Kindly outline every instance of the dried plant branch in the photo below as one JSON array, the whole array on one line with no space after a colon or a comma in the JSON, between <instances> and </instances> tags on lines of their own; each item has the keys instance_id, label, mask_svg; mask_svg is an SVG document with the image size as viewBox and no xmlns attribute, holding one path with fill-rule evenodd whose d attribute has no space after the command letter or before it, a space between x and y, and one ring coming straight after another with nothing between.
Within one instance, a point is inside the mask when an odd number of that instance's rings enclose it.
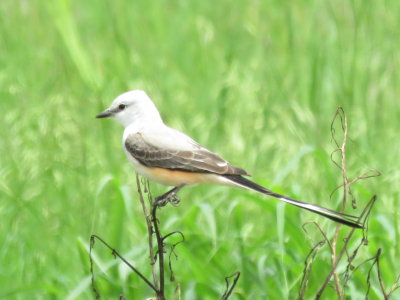
<instances>
[{"instance_id":1,"label":"dried plant branch","mask_svg":"<svg viewBox=\"0 0 400 300\"><path fill-rule=\"evenodd\" d=\"M321 247L325 245L325 243L327 243L332 253L332 246L326 234L319 225L319 224L313 221L312 222L308 222L304 223L302 227L306 234L308 235L308 233L306 227L307 225L311 224L315 225L323 237L323 240L319 241L308 253L304 262L305 266L303 270L303 275L302 280L300 285L299 298L300 300L304 299L304 297L307 287L309 278L311 274L312 267L316 256Z\"/></svg>"},{"instance_id":2,"label":"dried plant branch","mask_svg":"<svg viewBox=\"0 0 400 300\"><path fill-rule=\"evenodd\" d=\"M331 124L331 136L337 148L331 153L331 161L341 170L342 178L342 184L340 185L331 193L330 198L332 198L333 194L341 187L343 190L340 213L344 211L350 195L353 209L357 207L356 200L352 192L351 187L357 181L382 175L378 170L371 169L351 179L348 178L346 164L346 151L348 132L347 118L343 108L339 107L336 112ZM332 266L336 266L340 259L337 255L337 246L339 239L341 224L337 224L332 242L331 251L331 262ZM341 282L335 267L334 267L332 274L329 275L329 280L333 274L335 286L335 290L340 300L344 299L343 287L347 284L346 277L343 286ZM343 132L343 136L340 144L336 137L335 123L338 118L340 118L340 125ZM351 268L351 262L358 253L358 248L349 259L349 263L347 267ZM340 153L340 162L337 162L334 157L335 153ZM347 243L348 239L347 238L341 250L347 252ZM366 237L361 243L360 246L367 241Z\"/></svg>"},{"instance_id":3,"label":"dried plant branch","mask_svg":"<svg viewBox=\"0 0 400 300\"><path fill-rule=\"evenodd\" d=\"M179 234L182 238L179 242L173 244L169 258L169 266L171 273L171 280L175 279L170 258L172 253L177 257L174 251L176 246L180 243L184 241L184 235L178 231L172 232L164 236L162 234L159 228L159 221L157 217L157 209L164 206L169 203L175 207L180 201L176 198L163 198L167 193L157 198L163 199L163 201L153 201L148 180L141 181L144 187L144 191L148 196L148 201L152 211L148 210L143 197L139 176L137 174L136 180L140 197L139 197L143 210L147 224L148 231L149 249L151 263L152 267L153 281L157 283L156 288L157 288L156 292L157 300L165 300L165 277L164 254L166 253L164 245L165 240L175 234ZM153 243L153 234L155 235L157 247L156 253L154 252ZM158 276L157 278L156 261L158 261Z\"/></svg>"},{"instance_id":4,"label":"dried plant branch","mask_svg":"<svg viewBox=\"0 0 400 300\"><path fill-rule=\"evenodd\" d=\"M96 299L100 299L100 295L97 289L95 284L94 265L92 255L92 251L94 247L95 240L91 235L90 239L89 254L90 268L91 278L91 282L92 290L94 294Z\"/></svg>"},{"instance_id":5,"label":"dried plant branch","mask_svg":"<svg viewBox=\"0 0 400 300\"><path fill-rule=\"evenodd\" d=\"M373 260L373 262L368 272L367 279L367 291L365 297L365 299L369 299L368 298L369 293L371 285L370 279L371 281L371 276L372 270L374 266L377 262L378 258L378 255L380 255L380 250L382 249L378 249L376 256L375 256L371 259L368 260ZM385 298L386 300L386 297Z\"/></svg>"},{"instance_id":6,"label":"dried plant branch","mask_svg":"<svg viewBox=\"0 0 400 300\"><path fill-rule=\"evenodd\" d=\"M226 289L224 293L221 298L221 300L225 300L229 298L238 281L240 277L240 272L236 272L231 275L226 277L225 276L226 288ZM230 280L233 276L234 279L232 285L230 285L229 278Z\"/></svg>"},{"instance_id":7,"label":"dried plant branch","mask_svg":"<svg viewBox=\"0 0 400 300\"><path fill-rule=\"evenodd\" d=\"M109 249L114 257L117 257L121 260L133 271L152 289L156 292L157 292L157 290L155 286L139 271L132 265L122 256L112 247L106 242L103 239L96 235L91 235L90 240L89 257L90 261L91 279L92 285L92 289L95 295L96 299L100 299L100 295L95 285L95 277L93 268L93 264L92 251L94 247L95 242L96 238L98 240L105 246Z\"/></svg>"},{"instance_id":8,"label":"dried plant branch","mask_svg":"<svg viewBox=\"0 0 400 300\"><path fill-rule=\"evenodd\" d=\"M157 209L159 206L157 201L153 203L151 211L151 220L153 225L154 231L155 237L156 235L157 247L157 256L159 268L159 288L157 291L157 300L165 300L165 285L164 262L164 255L165 251L164 246L163 237L160 231L157 217L156 212L157 214Z\"/></svg>"},{"instance_id":9,"label":"dried plant branch","mask_svg":"<svg viewBox=\"0 0 400 300\"><path fill-rule=\"evenodd\" d=\"M361 174L348 181L349 191L350 194L352 194L350 187L355 183L360 180L372 178L381 176L381 174L378 170L372 169L370 169ZM330 195L330 199L332 199L333 196L336 191L343 187L343 184L341 184L334 189Z\"/></svg>"},{"instance_id":10,"label":"dried plant branch","mask_svg":"<svg viewBox=\"0 0 400 300\"><path fill-rule=\"evenodd\" d=\"M361 265L370 260L370 259L367 260L356 267L353 266L352 263L356 257L361 246L368 245L368 236L369 224L367 221L368 218L376 199L372 198L364 210L365 212L366 210L366 215L364 219L364 224L363 237L360 241L360 242L353 251L352 255L348 255L346 246L344 249L347 255L347 259L348 263L345 270L343 283L344 289L347 285L347 283L351 276L351 274L355 272ZM344 239L345 243L347 238ZM365 213L363 212L362 216ZM351 273L350 275L350 271L352 271Z\"/></svg>"},{"instance_id":11,"label":"dried plant branch","mask_svg":"<svg viewBox=\"0 0 400 300\"><path fill-rule=\"evenodd\" d=\"M342 173L343 187L343 192L342 205L340 211L342 214L345 210L346 204L349 193L349 186L346 168L346 148L348 131L347 122L347 118L343 108L339 107L336 112L331 124L331 131L332 137L337 147L336 151L340 152L341 159L340 168ZM337 259L336 254L336 250L341 224L337 223L334 237L332 242L331 261L332 265L336 265L336 261ZM343 133L343 137L342 142L340 147L335 135L334 124L338 116L340 117ZM337 273L335 268L333 271L334 282L335 284L335 289L339 299L343 300L344 298L343 292L339 277Z\"/></svg>"},{"instance_id":12,"label":"dried plant branch","mask_svg":"<svg viewBox=\"0 0 400 300\"><path fill-rule=\"evenodd\" d=\"M307 229L306 231L306 226L311 224L316 226L319 231L323 237L325 242L329 245L329 246L331 250L332 246L326 234L319 225L319 224L314 221L308 221L310 222L305 222L302 227L304 231L308 234Z\"/></svg>"},{"instance_id":13,"label":"dried plant branch","mask_svg":"<svg viewBox=\"0 0 400 300\"><path fill-rule=\"evenodd\" d=\"M352 273L354 273L358 267L354 267L352 263L356 257L361 246L365 245L368 243L366 238L363 237L360 242L357 246L353 252L351 256L347 254L347 250L346 248L346 253L348 257L348 263L346 267L346 269L344 273L343 287L346 288L348 280L350 279Z\"/></svg>"},{"instance_id":14,"label":"dried plant branch","mask_svg":"<svg viewBox=\"0 0 400 300\"><path fill-rule=\"evenodd\" d=\"M332 268L321 287L318 292L315 299L320 299L325 289L328 285L333 274L336 269L338 264L343 256L346 252L347 250L347 246L355 231L355 227L354 229L353 227L347 236L344 241L344 244L340 252L336 258L335 262L336 263L332 265ZM367 204L364 209L359 218L360 222L362 221L364 228L368 228L368 218L374 204L378 196L374 195Z\"/></svg>"},{"instance_id":15,"label":"dried plant branch","mask_svg":"<svg viewBox=\"0 0 400 300\"><path fill-rule=\"evenodd\" d=\"M396 289L400 288L400 275L399 275L389 291L387 292L384 286L381 270L380 263L380 257L382 253L382 249L380 248L379 248L375 256L366 260L360 264L355 268L354 267L353 273L360 268L360 267L368 262L373 261L373 262L368 271L367 280L367 289L365 297L365 299L368 299L368 297L371 287L371 279L372 275L371 274L374 266L376 266L378 278L379 286L385 300L389 300L392 294Z\"/></svg>"},{"instance_id":16,"label":"dried plant branch","mask_svg":"<svg viewBox=\"0 0 400 300\"><path fill-rule=\"evenodd\" d=\"M139 176L140 175L136 174L136 180L137 188L139 195L139 199L142 206L143 212L146 222L148 234L149 254L150 263L152 270L152 274L154 285L158 291L159 285L157 275L156 265L154 252L153 241L153 229L152 225L151 216L145 204L141 187ZM150 198L151 197L150 193L150 189L146 185L146 183L144 183L145 189L145 193L146 191Z\"/></svg>"},{"instance_id":17,"label":"dried plant branch","mask_svg":"<svg viewBox=\"0 0 400 300\"><path fill-rule=\"evenodd\" d=\"M178 234L181 236L181 240L173 244L172 244L168 259L168 264L170 272L170 279L171 281L175 281L175 278L172 266L171 260L171 256L174 255L176 260L178 257L178 256L175 251L175 247L179 244L185 241L185 238L182 232L178 231L177 231L170 233L163 237L164 242L165 240L173 235Z\"/></svg>"},{"instance_id":18,"label":"dried plant branch","mask_svg":"<svg viewBox=\"0 0 400 300\"><path fill-rule=\"evenodd\" d=\"M388 293L387 293L383 282L380 264L380 255L382 254L382 250L383 249L379 248L375 257L375 261L372 265L369 271L368 276L368 289L366 297L366 299L370 288L370 282L369 280L371 271L376 261L376 266L378 275L378 279L381 291L383 295L385 300L389 300L392 294L396 289L400 288L400 274L398 277L395 282L392 286Z\"/></svg>"},{"instance_id":19,"label":"dried plant branch","mask_svg":"<svg viewBox=\"0 0 400 300\"><path fill-rule=\"evenodd\" d=\"M346 273L347 278L345 278L345 284L347 284L347 282L352 275L353 274L362 266L370 261L374 260L374 261L376 260L376 256L375 256L371 258L369 258L367 259L355 267L350 268L352 269L352 273L348 275ZM346 271L347 273L347 268Z\"/></svg>"},{"instance_id":20,"label":"dried plant branch","mask_svg":"<svg viewBox=\"0 0 400 300\"><path fill-rule=\"evenodd\" d=\"M167 198L162 201L157 201L153 202L149 187L148 181L147 180L143 182L144 190L142 190L139 175L136 179L140 202L145 216L147 226L149 250L153 279L153 284L146 278L112 247L97 235L92 235L90 241L90 247L89 251L90 257L90 265L92 288L96 298L100 298L100 295L95 285L95 277L93 267L92 250L96 239L102 242L106 247L112 251L112 254L120 259L145 282L148 286L152 288L156 295L156 300L165 300L165 278L164 255L165 251L164 246L164 241L173 235L178 234L181 236L181 240L173 244L171 250L170 258L173 253L177 258L177 256L174 250L177 245L184 241L184 235L178 231L172 232L164 236L163 237L159 229L159 222L157 218L157 208L164 206L168 203L170 203L175 206L178 204L178 199L174 198ZM143 195L143 192L147 194L151 209L150 213L146 205ZM157 244L157 251L154 253L153 234L155 235ZM178 293L179 300L181 297L180 286L174 293ZM169 264L171 272L171 276L174 277L172 269L171 258ZM119 299L126 299L122 294ZM158 273L156 263L157 259L158 261ZM165 195L158 197L161 198Z\"/></svg>"},{"instance_id":21,"label":"dried plant branch","mask_svg":"<svg viewBox=\"0 0 400 300\"><path fill-rule=\"evenodd\" d=\"M306 291L314 260L320 248L324 246L327 240L322 240L316 244L309 252L304 262L305 266L303 270L303 276L301 281L299 295L299 299L302 300L304 299L305 291Z\"/></svg>"},{"instance_id":22,"label":"dried plant branch","mask_svg":"<svg viewBox=\"0 0 400 300\"><path fill-rule=\"evenodd\" d=\"M380 256L382 252L382 250L383 249L379 248L376 255L376 261L378 276L378 278L381 290L386 300L387 298L388 300L388 294L386 292L383 282L380 265Z\"/></svg>"},{"instance_id":23,"label":"dried plant branch","mask_svg":"<svg viewBox=\"0 0 400 300\"><path fill-rule=\"evenodd\" d=\"M183 233L179 231L175 231L173 232L166 234L168 235L163 236L163 240L165 240L170 237L174 235L178 234L180 235L182 239L179 243L184 241L185 239Z\"/></svg>"}]
</instances>

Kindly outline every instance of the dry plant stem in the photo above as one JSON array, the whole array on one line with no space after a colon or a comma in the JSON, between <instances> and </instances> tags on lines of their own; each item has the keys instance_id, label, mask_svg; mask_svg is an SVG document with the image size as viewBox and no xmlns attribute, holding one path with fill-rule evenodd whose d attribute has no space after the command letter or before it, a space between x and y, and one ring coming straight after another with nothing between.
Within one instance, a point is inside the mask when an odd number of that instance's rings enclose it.
<instances>
[{"instance_id":1,"label":"dry plant stem","mask_svg":"<svg viewBox=\"0 0 400 300\"><path fill-rule=\"evenodd\" d=\"M373 169L369 169L363 173L347 181L349 190L350 193L350 186L357 182L357 181L371 178L380 176L382 174L377 170ZM331 192L330 198L332 198L333 194L340 188L344 185L342 184L338 186ZM336 149L335 152L337 151Z\"/></svg>"},{"instance_id":2,"label":"dry plant stem","mask_svg":"<svg viewBox=\"0 0 400 300\"><path fill-rule=\"evenodd\" d=\"M163 300L165 299L164 292L164 247L163 238L160 233L158 225L158 221L156 215L157 208L159 207L157 202L154 202L152 208L152 212L151 214L152 218L152 222L157 242L158 247L157 252L158 261L159 265L159 288L157 292L157 300Z\"/></svg>"},{"instance_id":3,"label":"dry plant stem","mask_svg":"<svg viewBox=\"0 0 400 300\"><path fill-rule=\"evenodd\" d=\"M385 299L387 299L389 298L387 293L386 292L383 282L380 268L380 264L379 260L382 250L383 249L379 248L377 253L376 256L377 269L379 282L381 289Z\"/></svg>"},{"instance_id":4,"label":"dry plant stem","mask_svg":"<svg viewBox=\"0 0 400 300\"><path fill-rule=\"evenodd\" d=\"M332 162L341 170L343 183L332 192L331 197L336 190L343 186L343 194L341 210L342 214L344 212L348 197L352 195L350 188L352 184L360 180L378 176L381 175L379 171L371 169L358 176L354 177L353 179L349 180L347 176L346 165L346 146L348 135L347 119L344 111L340 106L337 110L331 125L331 130L332 138L335 143L337 148L333 152L331 156ZM337 255L337 246L341 225L337 224L331 247L331 260L332 268L324 283L317 294L316 299L319 299L330 280L333 275L334 277L335 288L339 299L344 299L344 293L343 288L347 283L342 284L336 271L336 268L343 255L347 250L347 245L352 236L354 230L353 228L347 237L343 246L342 247L339 255ZM343 131L343 139L340 146L335 136L334 123L339 116L341 123L341 127ZM376 199L375 195L367 205L364 210L359 219L360 221L366 213L368 215ZM340 164L332 157L336 152L340 152ZM353 207L357 207L353 196Z\"/></svg>"},{"instance_id":5,"label":"dry plant stem","mask_svg":"<svg viewBox=\"0 0 400 300\"><path fill-rule=\"evenodd\" d=\"M391 296L394 291L395 290L400 287L399 282L400 278L400 274L399 276L389 291L390 292L386 292L386 290L384 286L381 272L380 263L380 257L382 250L383 249L379 248L376 255L376 261L378 276L378 278L382 293L383 293L385 300L391 299L390 298Z\"/></svg>"},{"instance_id":6,"label":"dry plant stem","mask_svg":"<svg viewBox=\"0 0 400 300\"><path fill-rule=\"evenodd\" d=\"M306 226L310 224L312 224L316 226L319 232L320 232L324 239L323 241L325 241L328 245L332 252L332 245L329 240L326 234L319 225L319 224L314 221L310 221L312 222L308 222L304 223L302 227L305 232L307 233Z\"/></svg>"},{"instance_id":7,"label":"dry plant stem","mask_svg":"<svg viewBox=\"0 0 400 300\"><path fill-rule=\"evenodd\" d=\"M152 234L153 236L153 230L152 225L151 216L145 204L143 195L140 182L139 176L140 175L136 174L136 179L137 187L139 195L139 199L143 209L143 211L146 221L148 233L149 254L150 262L152 270L153 281L155 286L157 290L159 289L159 285L157 275L156 265L154 252Z\"/></svg>"},{"instance_id":8,"label":"dry plant stem","mask_svg":"<svg viewBox=\"0 0 400 300\"><path fill-rule=\"evenodd\" d=\"M179 231L174 231L176 232L172 232L166 235L162 238L164 243L165 240L173 235L178 234L180 235L182 239L179 241L171 245L173 246L171 247L168 259L168 263L170 274L170 282L175 281L175 277L174 272L172 267L171 256L174 255L177 260L177 255L175 252L175 247L181 243L185 241L185 239L183 233Z\"/></svg>"},{"instance_id":9,"label":"dry plant stem","mask_svg":"<svg viewBox=\"0 0 400 300\"><path fill-rule=\"evenodd\" d=\"M165 278L164 265L164 247L163 238L160 232L158 225L158 220L156 214L158 206L159 207L157 202L152 203L150 200L151 209L151 213L149 213L144 201L140 183L140 180L138 174L136 177L140 201L142 205L145 218L147 223L148 233L148 238L150 258L152 269L153 280L155 284L156 290L157 300L165 300L165 283L164 276ZM152 239L154 233L156 237L157 247L157 251L156 256L153 249L153 241ZM158 259L159 273L157 279L156 262L156 258ZM148 189L148 186L145 188Z\"/></svg>"},{"instance_id":10,"label":"dry plant stem","mask_svg":"<svg viewBox=\"0 0 400 300\"><path fill-rule=\"evenodd\" d=\"M320 299L321 296L325 289L328 285L330 281L330 279L335 271L338 264L341 259L346 252L347 246L352 236L356 229L354 227L349 233L345 239L345 240L344 244L339 254L336 258L335 263L332 267L332 268L318 292L315 299ZM368 203L361 214L359 218L359 220L363 220L364 216L368 216L376 200L376 195L374 195Z\"/></svg>"},{"instance_id":11,"label":"dry plant stem","mask_svg":"<svg viewBox=\"0 0 400 300\"><path fill-rule=\"evenodd\" d=\"M346 269L344 273L343 286L344 290L347 286L347 284L351 276L350 272L354 273L360 266L364 264L364 263L361 264L356 267L353 266L353 262L357 256L358 253L361 247L367 243L368 243L367 235L366 233L364 237L363 237L358 245L353 251L352 255L348 255L348 252L347 255L347 261L348 263Z\"/></svg>"},{"instance_id":12,"label":"dry plant stem","mask_svg":"<svg viewBox=\"0 0 400 300\"><path fill-rule=\"evenodd\" d=\"M95 239L99 240L105 246L112 251L112 254L120 259L145 282L148 286L152 288L156 295L156 300L165 300L165 284L164 253L164 240L175 234L180 234L182 240L172 245L171 254L174 253L174 248L180 243L184 241L184 237L182 233L178 231L170 233L163 237L160 231L157 216L157 208L166 204L165 202L153 202L151 196L148 184L144 183L144 191L142 190L139 176L137 174L136 179L140 202L142 206L146 221L148 232L148 239L150 259L154 284L152 283L146 278L112 247L97 235L92 235L90 239L90 247L89 251L92 288L96 298L100 298L100 295L95 285L95 278L93 268L92 250L94 246ZM151 213L144 202L143 192L148 194L149 202L151 209ZM153 247L153 234L155 235L158 249L155 254ZM180 287L178 284L175 294L181 300L181 294ZM156 260L158 259L159 272L157 277L157 271ZM169 264L172 276L173 274L171 262ZM122 294L119 299L126 299ZM237 279L235 279L232 289L236 283ZM172 204L178 204L170 202Z\"/></svg>"},{"instance_id":13,"label":"dry plant stem","mask_svg":"<svg viewBox=\"0 0 400 300\"><path fill-rule=\"evenodd\" d=\"M90 255L90 260L92 279L92 287L94 292L97 299L101 297L97 290L94 284L93 259L92 261L92 258L91 253L94 246L95 239L99 240L102 244L106 246L111 251L114 256L119 258L120 259L133 271L151 288L156 292L157 292L157 290L155 286L142 274L133 266L122 256L113 248L101 238L99 236L95 235L91 235L90 240L90 247L89 251Z\"/></svg>"},{"instance_id":14,"label":"dry plant stem","mask_svg":"<svg viewBox=\"0 0 400 300\"><path fill-rule=\"evenodd\" d=\"M229 298L238 281L240 277L240 272L236 272L231 275L226 277L225 276L226 288L226 289L224 293L221 298L221 300L225 300ZM230 287L229 280L231 278L234 277L234 280L231 286Z\"/></svg>"},{"instance_id":15,"label":"dry plant stem","mask_svg":"<svg viewBox=\"0 0 400 300\"><path fill-rule=\"evenodd\" d=\"M89 256L90 264L91 282L92 290L94 294L96 299L100 299L100 295L96 287L95 282L94 270L93 265L92 252L94 245L95 240L93 236L91 236L90 239Z\"/></svg>"},{"instance_id":16,"label":"dry plant stem","mask_svg":"<svg viewBox=\"0 0 400 300\"><path fill-rule=\"evenodd\" d=\"M315 258L320 248L325 244L325 240L321 240L323 241L318 242L310 251L307 256L304 263L305 265L303 272L303 277L300 286L299 296L298 300L303 300L304 298L308 283L312 268L314 261Z\"/></svg>"},{"instance_id":17,"label":"dry plant stem","mask_svg":"<svg viewBox=\"0 0 400 300\"><path fill-rule=\"evenodd\" d=\"M136 177L139 195L140 195L140 200L147 224L148 232L148 238L151 266L152 264L152 274L156 289L156 300L165 300L165 278L164 255L165 252L164 247L164 240L177 233L181 235L182 239L181 241L173 245L171 253L173 253L175 246L185 240L182 233L178 231L170 233L165 236L162 235L159 228L159 222L157 218L157 209L166 204L158 201L153 202L150 191L148 181L144 182L144 192L148 194L148 198L151 210L150 213L145 203L138 174ZM153 246L153 234L156 236L157 250L154 253ZM158 276L157 278L156 261L158 259ZM171 262L169 262L172 278L173 274ZM162 197L170 193L167 193L159 197ZM179 300L180 298L180 287L179 289ZM167 199L167 202L173 203Z\"/></svg>"},{"instance_id":18,"label":"dry plant stem","mask_svg":"<svg viewBox=\"0 0 400 300\"><path fill-rule=\"evenodd\" d=\"M365 299L368 299L369 291L370 293L371 283L371 274L374 266L377 262L380 254L381 249L378 249L378 251L376 255L372 258L368 260L373 260L373 262L368 272L367 279L367 291L365 297ZM384 298L387 299L385 293L384 289L383 287L382 291L384 295ZM382 289L382 284L381 287ZM381 282L380 283L381 285Z\"/></svg>"},{"instance_id":19,"label":"dry plant stem","mask_svg":"<svg viewBox=\"0 0 400 300\"><path fill-rule=\"evenodd\" d=\"M369 261L373 260L373 262L368 272L367 281L367 291L364 299L368 299L368 297L371 287L371 274L374 266L376 266L377 271L378 275L378 279L381 291L385 300L389 300L393 292L398 288L400 288L399 282L400 278L400 274L388 293L385 288L382 277L380 263L380 256L382 252L382 248L379 248L375 256L365 261L356 268L357 269L362 265Z\"/></svg>"},{"instance_id":20,"label":"dry plant stem","mask_svg":"<svg viewBox=\"0 0 400 300\"><path fill-rule=\"evenodd\" d=\"M315 225L323 237L324 239L316 244L310 251L307 256L304 262L305 266L303 270L303 277L301 281L299 294L299 298L300 300L304 299L305 293L307 288L308 282L311 272L314 261L315 258L320 248L324 246L326 242L327 243L331 252L333 252L332 245L329 240L325 233L319 225L315 222L305 222L302 227L305 232L308 233L306 229L307 225L311 224Z\"/></svg>"},{"instance_id":21,"label":"dry plant stem","mask_svg":"<svg viewBox=\"0 0 400 300\"><path fill-rule=\"evenodd\" d=\"M341 147L338 147L338 151L340 151L341 157L341 164L340 166L342 174L343 184L343 195L342 204L340 212L343 213L345 209L347 198L349 191L349 187L346 170L346 155L347 129L347 119L343 109L339 107L336 113L332 123L331 128L333 131L333 126L337 116L340 116L343 133L343 138ZM331 262L333 266L337 264L336 250L341 226L338 222L332 243ZM334 267L333 272L336 292L340 300L343 300L344 298L343 292L339 277L336 271ZM332 136L334 139L334 133L332 130ZM335 139L336 144L338 144Z\"/></svg>"}]
</instances>

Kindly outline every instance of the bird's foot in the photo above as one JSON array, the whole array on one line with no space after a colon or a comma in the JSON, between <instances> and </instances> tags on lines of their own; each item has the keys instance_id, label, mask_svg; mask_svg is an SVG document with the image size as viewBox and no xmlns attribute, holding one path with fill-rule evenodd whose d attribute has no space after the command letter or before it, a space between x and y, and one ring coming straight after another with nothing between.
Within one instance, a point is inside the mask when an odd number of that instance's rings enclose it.
<instances>
[{"instance_id":1,"label":"bird's foot","mask_svg":"<svg viewBox=\"0 0 400 300\"><path fill-rule=\"evenodd\" d=\"M155 198L155 205L159 207L162 207L168 204L169 203L173 206L177 206L180 202L180 198L177 196L175 192L171 193L169 193L159 196Z\"/></svg>"},{"instance_id":2,"label":"bird's foot","mask_svg":"<svg viewBox=\"0 0 400 300\"><path fill-rule=\"evenodd\" d=\"M173 194L170 200L169 201L171 205L175 207L178 206L181 200L180 199L176 194Z\"/></svg>"}]
</instances>

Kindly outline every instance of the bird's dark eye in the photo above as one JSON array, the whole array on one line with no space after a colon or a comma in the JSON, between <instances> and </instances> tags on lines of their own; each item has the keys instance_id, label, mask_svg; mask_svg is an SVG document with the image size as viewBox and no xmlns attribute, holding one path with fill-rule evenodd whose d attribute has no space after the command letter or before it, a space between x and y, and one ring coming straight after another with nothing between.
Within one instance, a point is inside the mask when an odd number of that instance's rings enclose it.
<instances>
[{"instance_id":1,"label":"bird's dark eye","mask_svg":"<svg viewBox=\"0 0 400 300\"><path fill-rule=\"evenodd\" d=\"M125 104L121 104L118 106L119 110L123 110L127 107L126 106Z\"/></svg>"}]
</instances>

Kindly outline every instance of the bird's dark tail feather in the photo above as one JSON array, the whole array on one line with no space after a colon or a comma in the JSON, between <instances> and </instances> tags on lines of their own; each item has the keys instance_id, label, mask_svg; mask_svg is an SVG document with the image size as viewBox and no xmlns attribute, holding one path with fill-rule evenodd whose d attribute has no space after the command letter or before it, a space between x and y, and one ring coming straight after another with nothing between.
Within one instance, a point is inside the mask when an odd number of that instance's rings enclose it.
<instances>
[{"instance_id":1,"label":"bird's dark tail feather","mask_svg":"<svg viewBox=\"0 0 400 300\"><path fill-rule=\"evenodd\" d=\"M252 181L245 178L239 175L223 175L228 179L244 188L250 189L264 194L278 199L280 200L299 207L321 215L334 221L351 227L358 228L363 228L362 224L359 222L358 217L342 213L336 211L321 207L317 205L306 203L299 201L293 199L273 192L260 185L257 184Z\"/></svg>"}]
</instances>

